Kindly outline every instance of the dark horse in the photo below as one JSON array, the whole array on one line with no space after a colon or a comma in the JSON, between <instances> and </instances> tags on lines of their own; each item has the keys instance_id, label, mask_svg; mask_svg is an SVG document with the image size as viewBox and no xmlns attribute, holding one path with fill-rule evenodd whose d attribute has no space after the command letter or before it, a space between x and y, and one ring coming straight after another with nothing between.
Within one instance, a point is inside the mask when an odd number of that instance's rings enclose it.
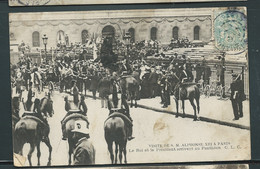
<instances>
[{"instance_id":1,"label":"dark horse","mask_svg":"<svg viewBox=\"0 0 260 169\"><path fill-rule=\"evenodd\" d=\"M109 118L105 121L104 126L105 139L106 141L108 146L108 150L110 154L110 157L112 164L117 163L118 147L119 149L119 158L121 165L122 163L122 153L124 153L125 163L127 163L126 153L127 137L127 127L124 120L120 117L118 117L114 116ZM113 143L115 143L115 155L114 157L113 148ZM109 110L111 110L111 103L109 103L108 106Z\"/></svg>"},{"instance_id":2,"label":"dark horse","mask_svg":"<svg viewBox=\"0 0 260 169\"><path fill-rule=\"evenodd\" d=\"M41 157L40 145L41 141L45 143L49 149L49 153L48 164L46 165L51 165L51 159L52 147L50 143L49 136L49 126L47 122L43 122L46 121L42 118L39 118L39 115L25 115L16 123L15 127L14 136L14 152L19 154L22 155L23 153L23 147L25 143L29 143L30 145L30 149L27 157L29 162L30 166L32 166L31 157L35 149L36 146L37 150L37 155L38 161L37 165L40 165L40 155ZM52 104L52 102L50 101L40 101L39 99L35 99L34 106L36 107L34 108L38 110L38 113L42 113L42 108L46 108L46 113L47 111L49 114L53 114L52 105L45 105L48 104ZM33 114L38 114L36 113L30 113Z\"/></svg>"},{"instance_id":3,"label":"dark horse","mask_svg":"<svg viewBox=\"0 0 260 169\"><path fill-rule=\"evenodd\" d=\"M122 77L120 80L121 91L126 97L127 95L128 101L130 98L131 102L130 107L133 107L133 99L135 102L135 107L137 107L137 100L138 96L139 84L137 80L131 75L130 75L126 77Z\"/></svg>"},{"instance_id":4,"label":"dark horse","mask_svg":"<svg viewBox=\"0 0 260 169\"><path fill-rule=\"evenodd\" d=\"M177 118L179 114L178 109L179 107L178 100L180 100L182 101L183 117L185 116L185 100L189 100L193 108L194 112L194 121L199 120L199 118L196 112L196 106L194 103L194 99L195 99L197 106L197 110L199 115L200 108L199 103L200 95L199 86L198 88L197 84L191 83L182 83L184 84L179 83L175 86L174 90L174 94L175 98L174 97L176 104L176 108L177 112L176 116Z\"/></svg>"},{"instance_id":5,"label":"dark horse","mask_svg":"<svg viewBox=\"0 0 260 169\"><path fill-rule=\"evenodd\" d=\"M53 102L50 96L50 91L48 94L48 97L45 97L41 99L40 106L40 112L43 113L45 117L50 116L48 117L52 117L54 113L53 108Z\"/></svg>"}]
</instances>

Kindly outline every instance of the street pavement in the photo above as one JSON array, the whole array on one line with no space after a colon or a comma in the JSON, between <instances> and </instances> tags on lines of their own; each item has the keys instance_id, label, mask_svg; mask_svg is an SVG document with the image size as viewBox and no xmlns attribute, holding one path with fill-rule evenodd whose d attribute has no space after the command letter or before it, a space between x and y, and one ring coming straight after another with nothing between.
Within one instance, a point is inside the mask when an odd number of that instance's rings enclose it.
<instances>
[{"instance_id":1,"label":"street pavement","mask_svg":"<svg viewBox=\"0 0 260 169\"><path fill-rule=\"evenodd\" d=\"M133 120L133 135L135 138L127 143L127 159L128 163L145 163L170 162L205 161L219 160L220 161L246 159L250 159L250 131L201 121L193 121L189 118L177 118L173 115L168 113L160 113L152 110L141 108L131 108L130 113ZM88 96L85 101L88 107L88 111L87 115L90 122L90 138L96 150L96 164L109 164L111 163L109 154L104 136L104 122L108 116L108 109L101 107L101 102L99 99L95 100ZM67 142L62 140L61 121L66 113L64 107L65 107L64 98L66 94L55 91L52 95L54 103L54 116L48 119L50 127L50 140L53 148L52 157L52 165L68 165L68 146ZM232 113L230 108L226 109L224 105L231 106L229 101L217 101L213 98L201 98L201 116L211 115L212 118L217 117L222 117L227 120L232 119ZM224 148L207 150L202 148L199 150L187 150L183 149L178 151L171 151L155 148L165 145L183 144L184 148L186 144L193 143L205 144L215 142L218 144L224 144L235 147L234 149L229 147L226 149ZM137 103L161 108L159 97L152 99L142 99ZM48 148L41 142L41 165L46 166L48 157ZM32 161L33 165L37 165L36 149L32 156ZM191 107L187 101L186 108L186 113L193 113ZM24 155L27 155L30 145L26 144L23 149ZM170 107L174 112L174 103ZM26 96L26 92L24 92L23 96ZM29 165L27 160L25 165ZM70 101L73 98L69 96ZM246 118L239 121L244 121ZM150 149L153 148L154 152ZM212 111L209 113L205 112Z\"/></svg>"},{"instance_id":2,"label":"street pavement","mask_svg":"<svg viewBox=\"0 0 260 169\"><path fill-rule=\"evenodd\" d=\"M200 117L204 117L222 122L230 124L231 126L238 125L244 126L246 128L250 128L250 121L249 104L249 100L244 101L243 103L243 107L244 117L239 119L240 120L233 120L234 116L232 107L231 102L229 98L222 99L218 99L220 98L216 96L205 97L203 94L200 98L200 111L199 115ZM161 102L161 98L159 97L154 98L142 99L138 101L138 105L140 105L143 107L150 109L158 109L162 111L171 112L177 113L175 101L171 95L171 105L170 105L166 108L162 108ZM185 113L190 115L194 115L194 111L188 99L185 102ZM179 101L179 113L182 114L182 110L181 101Z\"/></svg>"}]
</instances>

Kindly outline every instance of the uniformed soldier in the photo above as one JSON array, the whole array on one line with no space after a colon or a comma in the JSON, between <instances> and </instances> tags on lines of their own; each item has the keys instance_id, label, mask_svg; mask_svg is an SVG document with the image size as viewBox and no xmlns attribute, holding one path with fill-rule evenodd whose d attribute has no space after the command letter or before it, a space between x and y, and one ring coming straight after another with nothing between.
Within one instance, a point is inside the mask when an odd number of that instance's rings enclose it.
<instances>
[{"instance_id":1,"label":"uniformed soldier","mask_svg":"<svg viewBox=\"0 0 260 169\"><path fill-rule=\"evenodd\" d=\"M170 84L168 80L169 76L169 72L167 75L166 72L163 72L163 74L161 80L161 88L162 98L163 106L161 107L166 108L170 105L170 92L171 88Z\"/></svg>"},{"instance_id":2,"label":"uniformed soldier","mask_svg":"<svg viewBox=\"0 0 260 169\"><path fill-rule=\"evenodd\" d=\"M83 120L77 120L76 122L75 120L75 125L74 130L72 130L73 135L73 139L76 144L75 147L73 154L74 163L72 164L77 165L88 165L95 164L95 151L94 147L90 141L89 140L90 136L89 135L89 131L87 122Z\"/></svg>"},{"instance_id":3,"label":"uniformed soldier","mask_svg":"<svg viewBox=\"0 0 260 169\"><path fill-rule=\"evenodd\" d=\"M234 119L232 120L238 120L243 117L243 106L242 102L245 100L244 85L243 81L241 80L241 76L233 73L232 76L232 82L230 87L231 89L231 94L230 98L232 105L234 115Z\"/></svg>"},{"instance_id":4,"label":"uniformed soldier","mask_svg":"<svg viewBox=\"0 0 260 169\"><path fill-rule=\"evenodd\" d=\"M226 71L225 62L225 57L223 56L219 56L218 58L219 62L216 66L217 71L216 74L219 82L222 87L225 86L225 69ZM221 97L225 97L225 92L223 92L223 96Z\"/></svg>"}]
</instances>

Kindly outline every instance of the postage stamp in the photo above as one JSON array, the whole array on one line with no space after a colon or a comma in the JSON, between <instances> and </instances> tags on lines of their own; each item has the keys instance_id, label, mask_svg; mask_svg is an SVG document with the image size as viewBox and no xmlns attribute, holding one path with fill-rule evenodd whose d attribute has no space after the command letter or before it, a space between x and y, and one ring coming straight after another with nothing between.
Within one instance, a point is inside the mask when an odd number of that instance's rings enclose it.
<instances>
[{"instance_id":1,"label":"postage stamp","mask_svg":"<svg viewBox=\"0 0 260 169\"><path fill-rule=\"evenodd\" d=\"M48 3L52 0L10 0L9 3L12 4L12 3L16 3L22 6L32 6L45 5L50 4Z\"/></svg>"},{"instance_id":2,"label":"postage stamp","mask_svg":"<svg viewBox=\"0 0 260 169\"><path fill-rule=\"evenodd\" d=\"M225 51L241 52L245 50L247 47L247 36L246 32L247 28L247 20L245 14L239 11L233 10L231 11L226 11L216 16L214 24L215 32L214 30L215 36L215 44L218 49Z\"/></svg>"}]
</instances>

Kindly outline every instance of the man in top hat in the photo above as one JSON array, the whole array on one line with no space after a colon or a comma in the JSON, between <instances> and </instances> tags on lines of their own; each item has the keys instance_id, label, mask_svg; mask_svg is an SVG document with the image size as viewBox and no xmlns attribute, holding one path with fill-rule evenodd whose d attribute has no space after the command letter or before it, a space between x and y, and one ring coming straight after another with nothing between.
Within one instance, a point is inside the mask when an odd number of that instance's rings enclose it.
<instances>
[{"instance_id":1,"label":"man in top hat","mask_svg":"<svg viewBox=\"0 0 260 169\"><path fill-rule=\"evenodd\" d=\"M218 64L216 66L217 71L216 74L219 82L222 87L225 86L225 69L226 71L225 62L225 57L224 55L222 56L218 56L218 60L219 60ZM225 97L225 92L223 92L223 96L221 97Z\"/></svg>"},{"instance_id":2,"label":"man in top hat","mask_svg":"<svg viewBox=\"0 0 260 169\"><path fill-rule=\"evenodd\" d=\"M74 80L72 81L73 85L73 86L71 90L72 91L73 99L74 104L78 106L79 104L79 90L76 84L76 81Z\"/></svg>"},{"instance_id":3,"label":"man in top hat","mask_svg":"<svg viewBox=\"0 0 260 169\"><path fill-rule=\"evenodd\" d=\"M246 99L245 97L244 88L244 84L242 80L241 79L241 74L234 74L233 72L232 77L232 82L230 86L231 92L230 100L231 100L234 115L234 119L232 120L238 120L243 117L243 106L242 102Z\"/></svg>"},{"instance_id":4,"label":"man in top hat","mask_svg":"<svg viewBox=\"0 0 260 169\"><path fill-rule=\"evenodd\" d=\"M157 74L154 66L152 66L150 75L148 81L149 79L149 87L150 91L149 93L151 98L155 98L157 94L158 85L157 82L158 78L158 74Z\"/></svg>"},{"instance_id":5,"label":"man in top hat","mask_svg":"<svg viewBox=\"0 0 260 169\"><path fill-rule=\"evenodd\" d=\"M142 81L141 86L142 84L141 89L141 97L146 98L150 97L151 95L150 91L151 93L149 79L151 71L150 67L147 67L145 70L145 72L143 76L142 77Z\"/></svg>"},{"instance_id":6,"label":"man in top hat","mask_svg":"<svg viewBox=\"0 0 260 169\"><path fill-rule=\"evenodd\" d=\"M86 121L82 120L78 120L76 121L75 122L74 129L72 130L73 136L73 141L76 143L75 148L73 153L74 165L88 165L95 164L95 151L94 147L90 141L88 140L90 136L89 135L88 123Z\"/></svg>"},{"instance_id":7,"label":"man in top hat","mask_svg":"<svg viewBox=\"0 0 260 169\"><path fill-rule=\"evenodd\" d=\"M166 108L170 105L170 84L168 80L168 76L166 72L165 71L164 69L162 72L162 76L160 80L161 96L161 104L162 104L164 105L161 107Z\"/></svg>"}]
</instances>

